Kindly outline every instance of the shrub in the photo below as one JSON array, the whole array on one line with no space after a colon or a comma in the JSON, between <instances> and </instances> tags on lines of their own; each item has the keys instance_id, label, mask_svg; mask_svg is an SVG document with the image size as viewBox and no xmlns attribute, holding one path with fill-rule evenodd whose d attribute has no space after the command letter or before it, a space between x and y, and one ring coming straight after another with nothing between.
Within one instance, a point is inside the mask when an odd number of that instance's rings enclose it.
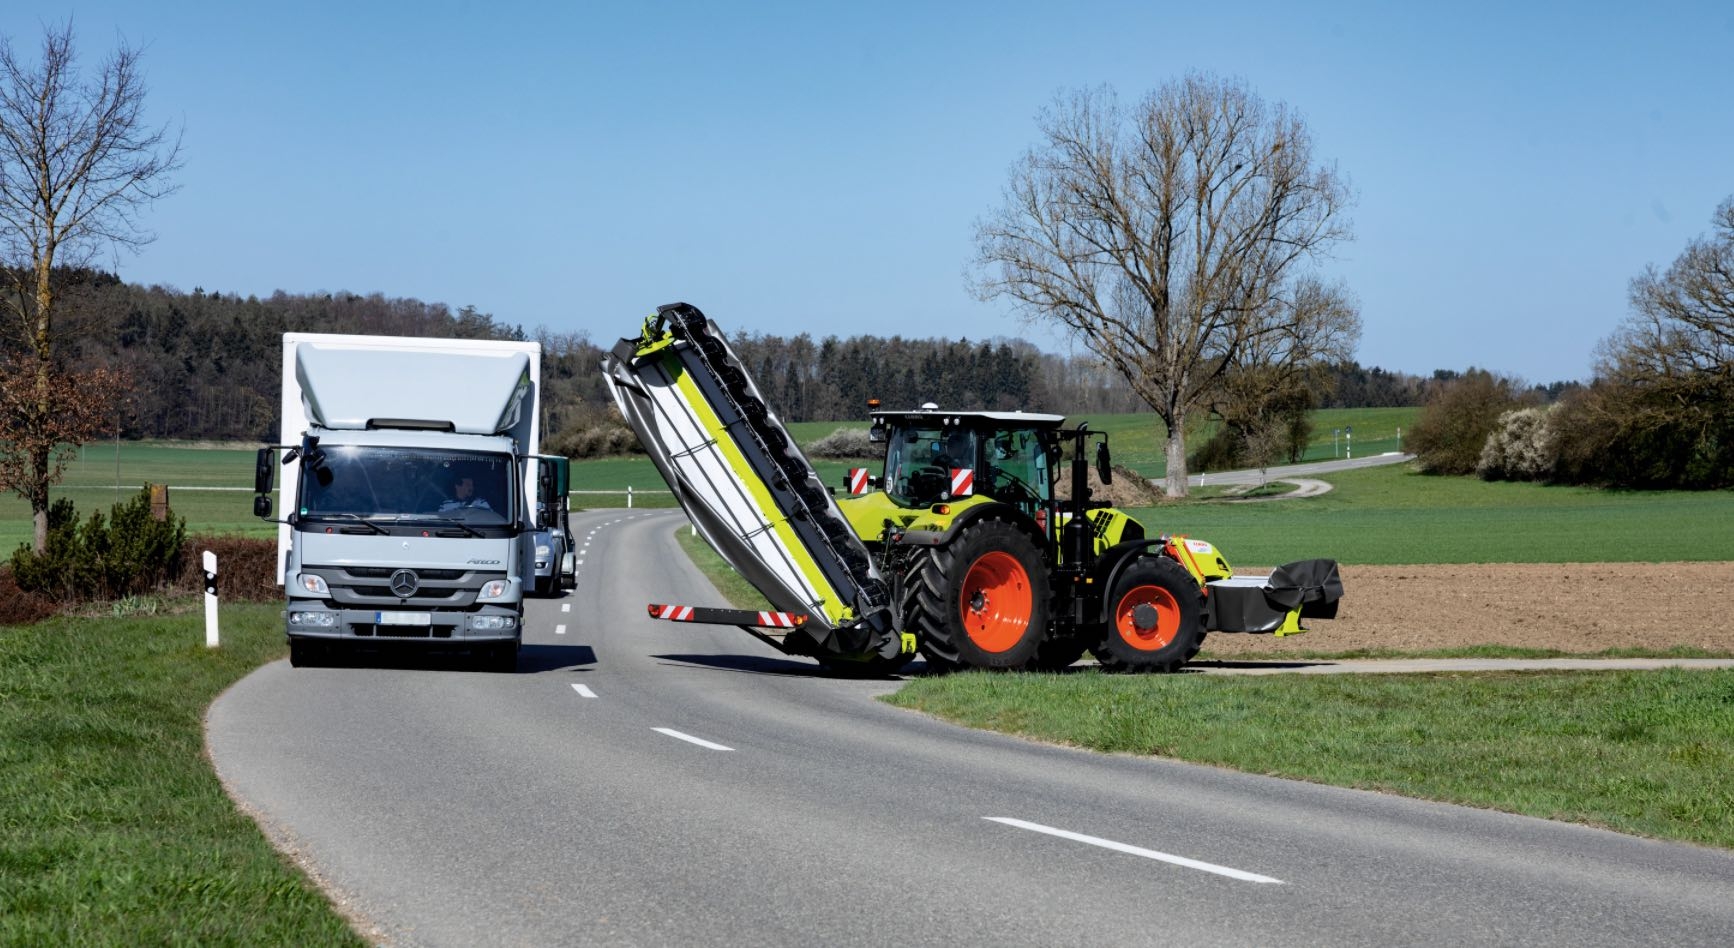
<instances>
[{"instance_id":1,"label":"shrub","mask_svg":"<svg viewBox=\"0 0 1734 948\"><path fill-rule=\"evenodd\" d=\"M80 524L72 503L63 498L50 505L48 537L43 554L37 555L26 543L12 557L13 576L22 591L41 593L63 603L116 598L152 590L178 573L185 534L185 521L171 512L162 522L151 518L149 484L130 500L113 505L107 518L99 511L93 512L88 520Z\"/></svg>"},{"instance_id":2,"label":"shrub","mask_svg":"<svg viewBox=\"0 0 1734 948\"><path fill-rule=\"evenodd\" d=\"M1424 473L1466 475L1476 472L1487 438L1497 429L1502 414L1524 406L1518 380L1471 368L1464 375L1437 388L1428 400L1409 435L1408 441Z\"/></svg>"},{"instance_id":3,"label":"shrub","mask_svg":"<svg viewBox=\"0 0 1734 948\"><path fill-rule=\"evenodd\" d=\"M857 428L838 428L830 434L811 443L805 450L806 454L813 457L852 459L870 459L883 457L885 453L884 446L872 443L867 429Z\"/></svg>"},{"instance_id":4,"label":"shrub","mask_svg":"<svg viewBox=\"0 0 1734 948\"><path fill-rule=\"evenodd\" d=\"M206 534L187 538L182 550L180 571L173 583L172 592L189 594L201 593L203 589L202 552L209 551L216 554L218 563L218 596L225 601L270 602L282 600L285 594L276 581L277 543L275 539Z\"/></svg>"},{"instance_id":5,"label":"shrub","mask_svg":"<svg viewBox=\"0 0 1734 948\"><path fill-rule=\"evenodd\" d=\"M1543 480L1551 476L1555 465L1556 454L1554 433L1550 423L1552 412L1549 407L1532 407L1502 413L1499 417L1496 430L1488 436L1475 471L1485 480Z\"/></svg>"},{"instance_id":6,"label":"shrub","mask_svg":"<svg viewBox=\"0 0 1734 948\"><path fill-rule=\"evenodd\" d=\"M1653 489L1713 489L1734 486L1734 381L1711 373L1697 373L1689 376L1654 380L1641 384L1600 380L1562 401L1552 425L1557 433L1558 457L1555 475L1558 481Z\"/></svg>"}]
</instances>

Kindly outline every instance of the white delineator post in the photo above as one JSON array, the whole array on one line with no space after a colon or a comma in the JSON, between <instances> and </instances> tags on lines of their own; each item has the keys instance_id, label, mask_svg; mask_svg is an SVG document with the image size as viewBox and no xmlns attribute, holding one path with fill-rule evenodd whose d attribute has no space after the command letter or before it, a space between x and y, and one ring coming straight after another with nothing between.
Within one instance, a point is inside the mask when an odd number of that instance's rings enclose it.
<instances>
[{"instance_id":1,"label":"white delineator post","mask_svg":"<svg viewBox=\"0 0 1734 948\"><path fill-rule=\"evenodd\" d=\"M204 572L205 594L205 612L206 644L208 648L219 647L218 611L218 603L216 579L217 575L217 559L215 553L207 550L202 553L202 564Z\"/></svg>"}]
</instances>

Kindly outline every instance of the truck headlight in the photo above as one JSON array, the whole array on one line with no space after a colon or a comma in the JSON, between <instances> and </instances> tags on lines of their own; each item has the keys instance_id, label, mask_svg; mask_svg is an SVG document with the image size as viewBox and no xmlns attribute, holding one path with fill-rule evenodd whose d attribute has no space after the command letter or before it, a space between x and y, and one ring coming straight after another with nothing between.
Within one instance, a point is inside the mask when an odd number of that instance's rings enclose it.
<instances>
[{"instance_id":1,"label":"truck headlight","mask_svg":"<svg viewBox=\"0 0 1734 948\"><path fill-rule=\"evenodd\" d=\"M291 626L328 628L336 625L337 619L337 613L322 611L304 611L300 612L289 612L288 617L288 622Z\"/></svg>"},{"instance_id":2,"label":"truck headlight","mask_svg":"<svg viewBox=\"0 0 1734 948\"><path fill-rule=\"evenodd\" d=\"M492 580L482 586L478 599L497 599L504 595L509 585L507 580Z\"/></svg>"},{"instance_id":3,"label":"truck headlight","mask_svg":"<svg viewBox=\"0 0 1734 948\"><path fill-rule=\"evenodd\" d=\"M299 575L299 581L301 586L306 592L317 595L329 595L328 585L322 576L304 573Z\"/></svg>"},{"instance_id":4,"label":"truck headlight","mask_svg":"<svg viewBox=\"0 0 1734 948\"><path fill-rule=\"evenodd\" d=\"M508 615L478 615L470 617L470 628L480 631L494 631L509 630L516 627L516 617Z\"/></svg>"},{"instance_id":5,"label":"truck headlight","mask_svg":"<svg viewBox=\"0 0 1734 948\"><path fill-rule=\"evenodd\" d=\"M551 546L544 544L538 544L535 548L536 556L544 559L551 554Z\"/></svg>"}]
</instances>

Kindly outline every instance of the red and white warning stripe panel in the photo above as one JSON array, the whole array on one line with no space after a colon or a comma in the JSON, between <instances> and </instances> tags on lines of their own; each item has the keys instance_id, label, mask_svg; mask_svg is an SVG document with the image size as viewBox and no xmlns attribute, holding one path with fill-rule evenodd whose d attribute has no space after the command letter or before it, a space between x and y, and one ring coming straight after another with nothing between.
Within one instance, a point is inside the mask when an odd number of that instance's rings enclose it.
<instances>
[{"instance_id":1,"label":"red and white warning stripe panel","mask_svg":"<svg viewBox=\"0 0 1734 948\"><path fill-rule=\"evenodd\" d=\"M969 496L973 494L973 487L974 473L973 469L959 468L952 468L950 472L951 480L951 488L950 492L953 497Z\"/></svg>"},{"instance_id":2,"label":"red and white warning stripe panel","mask_svg":"<svg viewBox=\"0 0 1734 948\"><path fill-rule=\"evenodd\" d=\"M652 618L670 621L739 626L792 629L803 627L810 620L807 614L797 613L657 604L650 604L647 611Z\"/></svg>"},{"instance_id":3,"label":"red and white warning stripe panel","mask_svg":"<svg viewBox=\"0 0 1734 948\"><path fill-rule=\"evenodd\" d=\"M869 474L867 468L853 468L848 471L849 490L851 495L862 495L868 493Z\"/></svg>"}]
</instances>

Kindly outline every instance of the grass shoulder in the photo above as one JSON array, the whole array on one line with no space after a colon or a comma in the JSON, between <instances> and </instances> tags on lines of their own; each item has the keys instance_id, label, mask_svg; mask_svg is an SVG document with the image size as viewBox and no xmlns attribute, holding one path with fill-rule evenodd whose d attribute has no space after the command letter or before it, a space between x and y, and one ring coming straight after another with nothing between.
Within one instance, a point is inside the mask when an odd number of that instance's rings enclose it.
<instances>
[{"instance_id":1,"label":"grass shoulder","mask_svg":"<svg viewBox=\"0 0 1734 948\"><path fill-rule=\"evenodd\" d=\"M32 626L0 628L0 771L8 775L0 784L0 944L362 944L318 890L276 852L252 822L234 808L203 754L203 718L208 704L230 684L284 652L278 605L224 605L222 648L205 649L202 612L157 609L155 614L56 618Z\"/></svg>"},{"instance_id":2,"label":"grass shoulder","mask_svg":"<svg viewBox=\"0 0 1734 948\"><path fill-rule=\"evenodd\" d=\"M966 725L1106 752L1154 755L1293 779L1371 790L1593 825L1633 834L1734 848L1734 793L1724 778L1734 764L1734 671L1686 671L1226 677L1110 675L1082 668L1067 674L963 674L918 678L881 700Z\"/></svg>"}]
</instances>

